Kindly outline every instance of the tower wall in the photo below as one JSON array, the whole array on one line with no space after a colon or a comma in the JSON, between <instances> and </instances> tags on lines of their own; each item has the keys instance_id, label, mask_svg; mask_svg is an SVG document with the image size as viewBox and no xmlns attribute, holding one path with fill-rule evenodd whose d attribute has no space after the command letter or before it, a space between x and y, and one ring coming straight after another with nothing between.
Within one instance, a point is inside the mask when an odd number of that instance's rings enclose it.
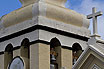
<instances>
[{"instance_id":1,"label":"tower wall","mask_svg":"<svg viewBox=\"0 0 104 69\"><path fill-rule=\"evenodd\" d=\"M0 54L0 69L4 69L4 54Z\"/></svg>"},{"instance_id":2,"label":"tower wall","mask_svg":"<svg viewBox=\"0 0 104 69\"><path fill-rule=\"evenodd\" d=\"M57 0L59 1L53 0L54 1L46 0L21 0L23 5L22 8L21 8L10 13L1 18L0 25L0 58L1 56L0 62L2 69L4 69L5 61L7 57L5 57L5 49L6 47L10 42L13 46L13 58L16 58L18 55L23 61L24 65L24 69L50 69L50 51L51 39L56 38L59 40L60 44L60 46L56 46L55 48L57 48L55 52L58 54L58 57L56 57L56 64L57 64L59 69L62 68L71 69L72 67L72 59L73 61L72 55L73 51L72 46L74 43L79 43L84 51L87 46L87 42L89 38L90 34L90 32L88 29L89 25L89 21L85 18L87 17L83 15L71 10L65 8L63 5L66 0ZM25 42L22 46L22 42L26 37L29 41L29 45L23 45L28 42ZM11 63L12 62L8 62L7 65L10 65ZM54 41L53 44L55 43ZM11 60L13 60L12 58ZM4 64L1 64L2 63Z\"/></svg>"},{"instance_id":3,"label":"tower wall","mask_svg":"<svg viewBox=\"0 0 104 69\"><path fill-rule=\"evenodd\" d=\"M45 44L39 43L37 43L30 46L30 56L31 54L30 59L30 69L50 69L50 46Z\"/></svg>"}]
</instances>

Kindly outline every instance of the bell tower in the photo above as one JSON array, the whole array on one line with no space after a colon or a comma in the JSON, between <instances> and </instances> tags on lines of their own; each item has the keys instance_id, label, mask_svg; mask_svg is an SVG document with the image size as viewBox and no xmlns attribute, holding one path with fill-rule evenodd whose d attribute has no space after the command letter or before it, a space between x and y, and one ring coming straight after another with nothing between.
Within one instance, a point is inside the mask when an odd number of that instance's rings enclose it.
<instances>
[{"instance_id":1,"label":"bell tower","mask_svg":"<svg viewBox=\"0 0 104 69\"><path fill-rule=\"evenodd\" d=\"M64 3L65 5L66 0L20 0L23 5L20 9L14 11L2 17L0 22L0 65L1 69L11 69L16 66L21 68L21 69L25 68L23 69L72 69L72 65L77 61L83 51L87 46L87 42L89 38L90 34L90 31L88 30L89 24L89 22L85 16L74 11L69 9L65 8ZM13 64L15 63L20 63L18 64Z\"/></svg>"}]
</instances>

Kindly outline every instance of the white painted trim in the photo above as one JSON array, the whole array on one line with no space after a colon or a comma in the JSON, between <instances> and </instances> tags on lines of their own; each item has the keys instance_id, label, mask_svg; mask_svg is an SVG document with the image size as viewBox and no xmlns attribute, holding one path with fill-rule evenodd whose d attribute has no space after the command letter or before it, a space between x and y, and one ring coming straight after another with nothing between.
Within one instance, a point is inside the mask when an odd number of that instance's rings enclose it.
<instances>
[{"instance_id":1,"label":"white painted trim","mask_svg":"<svg viewBox=\"0 0 104 69\"><path fill-rule=\"evenodd\" d=\"M104 52L100 51L99 49L92 45L89 45L89 48L98 54L97 54L104 58ZM103 49L103 48L102 48ZM103 50L104 51L104 50Z\"/></svg>"},{"instance_id":2,"label":"white painted trim","mask_svg":"<svg viewBox=\"0 0 104 69\"><path fill-rule=\"evenodd\" d=\"M76 63L72 68L72 69L76 69L77 65L80 65L80 62L83 62L80 60L82 60L84 56L90 48L92 50L95 52L99 55L104 58L104 52L100 51L99 49L92 45L89 45L87 48L82 54L79 58ZM104 51L104 50L103 49L103 51Z\"/></svg>"},{"instance_id":3,"label":"white painted trim","mask_svg":"<svg viewBox=\"0 0 104 69\"><path fill-rule=\"evenodd\" d=\"M81 64L79 63L83 61L81 61L88 50L89 49L89 45L81 55L77 61L75 65L73 65L72 69L76 69L76 66Z\"/></svg>"}]
</instances>

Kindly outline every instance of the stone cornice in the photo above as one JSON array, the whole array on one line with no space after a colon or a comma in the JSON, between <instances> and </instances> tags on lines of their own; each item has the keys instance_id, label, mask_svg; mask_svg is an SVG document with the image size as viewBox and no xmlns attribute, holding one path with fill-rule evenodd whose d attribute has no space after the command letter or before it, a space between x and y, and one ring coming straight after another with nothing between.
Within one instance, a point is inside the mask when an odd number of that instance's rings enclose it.
<instances>
[{"instance_id":1,"label":"stone cornice","mask_svg":"<svg viewBox=\"0 0 104 69\"><path fill-rule=\"evenodd\" d=\"M41 2L50 3L51 4L60 6L65 7L64 5L67 0L20 0L21 4L22 2L22 7L32 4L37 2Z\"/></svg>"},{"instance_id":2,"label":"stone cornice","mask_svg":"<svg viewBox=\"0 0 104 69\"><path fill-rule=\"evenodd\" d=\"M89 25L89 20L87 20L85 16L78 13L74 11L64 8L54 5L46 3L40 2L39 3L35 3L27 6L25 7L23 7L8 14L3 17L2 17L1 21L0 25L1 23L0 28L1 26L0 30L3 26L3 28L7 28L8 27L22 22L30 19L36 19L35 17L39 16L43 16L52 20L54 20L62 22L76 26L81 27L83 27L88 29Z\"/></svg>"},{"instance_id":3,"label":"stone cornice","mask_svg":"<svg viewBox=\"0 0 104 69\"><path fill-rule=\"evenodd\" d=\"M67 9L66 8L55 5L49 3L45 3L40 1L41 2L39 2L32 4L29 5L21 8L10 13L2 17L0 23L0 37L8 36L9 35L20 31L36 25L40 25L55 29L62 30L60 31L65 31L69 33L71 33L85 37L89 37L90 35L90 31L88 30L89 24L89 22L84 15L82 15L74 11Z\"/></svg>"}]
</instances>

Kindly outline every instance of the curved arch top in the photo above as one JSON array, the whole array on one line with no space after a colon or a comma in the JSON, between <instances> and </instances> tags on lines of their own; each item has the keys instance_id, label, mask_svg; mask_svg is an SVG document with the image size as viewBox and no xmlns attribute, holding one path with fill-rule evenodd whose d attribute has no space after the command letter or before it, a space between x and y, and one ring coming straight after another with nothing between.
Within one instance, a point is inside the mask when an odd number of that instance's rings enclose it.
<instances>
[{"instance_id":1,"label":"curved arch top","mask_svg":"<svg viewBox=\"0 0 104 69\"><path fill-rule=\"evenodd\" d=\"M61 44L59 40L55 37L56 38L52 38L50 42L50 47L61 46Z\"/></svg>"},{"instance_id":2,"label":"curved arch top","mask_svg":"<svg viewBox=\"0 0 104 69\"><path fill-rule=\"evenodd\" d=\"M82 50L82 48L80 44L78 43L74 43L72 46L73 51Z\"/></svg>"},{"instance_id":3,"label":"curved arch top","mask_svg":"<svg viewBox=\"0 0 104 69\"><path fill-rule=\"evenodd\" d=\"M28 38L26 38L22 40L21 45L22 46L29 46L30 45L29 41L30 42Z\"/></svg>"},{"instance_id":4,"label":"curved arch top","mask_svg":"<svg viewBox=\"0 0 104 69\"><path fill-rule=\"evenodd\" d=\"M5 49L5 52L9 52L13 51L13 45L11 43L7 45Z\"/></svg>"}]
</instances>

